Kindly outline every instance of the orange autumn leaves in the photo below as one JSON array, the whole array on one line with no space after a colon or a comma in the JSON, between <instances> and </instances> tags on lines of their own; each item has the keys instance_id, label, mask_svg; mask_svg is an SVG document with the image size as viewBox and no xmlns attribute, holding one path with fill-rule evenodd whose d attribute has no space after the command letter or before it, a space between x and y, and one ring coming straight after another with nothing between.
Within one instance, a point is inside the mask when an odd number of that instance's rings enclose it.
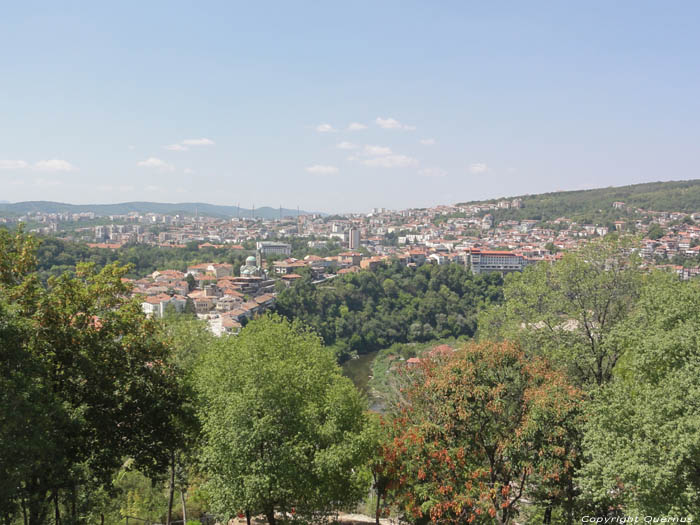
<instances>
[{"instance_id":1,"label":"orange autumn leaves","mask_svg":"<svg viewBox=\"0 0 700 525\"><path fill-rule=\"evenodd\" d=\"M422 359L419 365L406 371L408 382L403 399L385 423L389 436L383 447L383 475L394 481L390 485L390 495L408 514L440 523L511 523L523 498L535 493L556 497L559 484L568 481L573 474L576 447L571 446L573 424L580 416L582 392L570 385L565 376L540 358L530 358L517 346L507 343L470 344L449 357Z\"/></svg>"}]
</instances>

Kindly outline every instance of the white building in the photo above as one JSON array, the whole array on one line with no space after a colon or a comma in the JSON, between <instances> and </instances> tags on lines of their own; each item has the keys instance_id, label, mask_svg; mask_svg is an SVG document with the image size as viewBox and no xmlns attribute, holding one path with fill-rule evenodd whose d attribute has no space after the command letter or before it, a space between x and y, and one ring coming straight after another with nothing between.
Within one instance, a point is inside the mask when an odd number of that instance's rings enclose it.
<instances>
[{"instance_id":1,"label":"white building","mask_svg":"<svg viewBox=\"0 0 700 525\"><path fill-rule=\"evenodd\" d=\"M256 244L256 248L263 257L267 255L276 255L291 256L291 245L289 244L270 241L258 241Z\"/></svg>"},{"instance_id":2,"label":"white building","mask_svg":"<svg viewBox=\"0 0 700 525\"><path fill-rule=\"evenodd\" d=\"M160 294L155 296L147 297L144 300L141 304L144 313L149 316L153 316L162 318L168 305L172 304L175 309L175 311L180 312L184 311L186 303L186 298L178 295L170 296L166 294Z\"/></svg>"},{"instance_id":3,"label":"white building","mask_svg":"<svg viewBox=\"0 0 700 525\"><path fill-rule=\"evenodd\" d=\"M490 251L473 248L470 252L468 260L473 274L488 273L493 272L506 273L516 271L522 271L526 264L526 259L522 256L509 251Z\"/></svg>"}]
</instances>

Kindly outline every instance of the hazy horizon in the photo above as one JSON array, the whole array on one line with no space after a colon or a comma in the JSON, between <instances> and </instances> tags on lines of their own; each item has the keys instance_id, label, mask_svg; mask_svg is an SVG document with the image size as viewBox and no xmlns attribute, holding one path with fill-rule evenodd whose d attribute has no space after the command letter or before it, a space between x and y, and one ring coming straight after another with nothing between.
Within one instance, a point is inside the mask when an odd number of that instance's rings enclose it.
<instances>
[{"instance_id":1,"label":"hazy horizon","mask_svg":"<svg viewBox=\"0 0 700 525\"><path fill-rule=\"evenodd\" d=\"M200 204L227 207L239 207L242 213L251 211L252 206L248 206L244 203L221 203L205 201L166 201L150 200L146 201L140 200L105 202L87 202L49 201L42 199L33 199L26 201L14 201L0 200L0 204L21 204L27 202L53 202L59 204L86 206L92 205L97 206L103 206L138 203L149 203L161 205ZM453 205L460 202L497 200L502 199L511 199L517 197L523 197L529 195L539 195L534 193L528 194L506 194L480 199L467 199L459 201L449 202L436 202L426 206L417 206L412 208L426 208L443 205ZM310 213L323 213L328 215L350 213L364 213L355 211L341 211L330 209L301 209L301 212ZM585 191L589 189L604 189L626 187L622 186L607 185L596 188L574 189L569 189L563 188L542 193L553 193L579 191ZM255 205L255 210L268 209L275 210L280 207L266 203ZM685 179L687 180L649 181L650 182L687 182L700 179ZM282 204L283 211L287 212L289 211L293 212L297 209ZM374 208L399 209L408 209L406 208L389 208L385 206L374 206Z\"/></svg>"},{"instance_id":2,"label":"hazy horizon","mask_svg":"<svg viewBox=\"0 0 700 525\"><path fill-rule=\"evenodd\" d=\"M696 67L700 36L694 27L700 8L696 3L589 2L581 5L523 4L501 9L481 3L359 2L351 5L302 3L266 5L214 3L205 6L176 2L100 4L38 2L6 5L0 23L0 45L11 51L0 56L0 169L1 199L13 202L43 200L82 204L152 201L297 208L328 212L365 212L374 207L399 209L515 195L697 178L700 71Z\"/></svg>"}]
</instances>

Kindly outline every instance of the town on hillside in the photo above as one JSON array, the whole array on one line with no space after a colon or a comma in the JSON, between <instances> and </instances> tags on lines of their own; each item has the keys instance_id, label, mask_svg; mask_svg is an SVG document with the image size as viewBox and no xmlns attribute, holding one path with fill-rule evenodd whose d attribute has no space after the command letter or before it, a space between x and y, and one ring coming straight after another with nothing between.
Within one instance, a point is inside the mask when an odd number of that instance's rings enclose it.
<instances>
[{"instance_id":1,"label":"town on hillside","mask_svg":"<svg viewBox=\"0 0 700 525\"><path fill-rule=\"evenodd\" d=\"M392 260L408 266L455 263L466 266L475 274L494 272L505 273L516 271L539 261L554 261L566 251L575 250L588 241L614 233L638 235L641 239L640 254L646 264L665 267L678 273L680 278L687 279L700 273L700 213L653 211L630 207L623 202L613 202L613 209L627 218L607 224L581 224L563 216L550 221L493 219L499 211L523 208L522 200L517 198L492 202L394 211L377 207L369 213L339 216L303 215L273 219L239 218L225 219L208 217L133 213L97 218L94 213L60 214L36 212L19 217L2 217L1 222L34 225L32 231L85 243L89 247L115 250L132 243L150 244L166 249L196 243L199 249L225 248L249 254L241 266L220 262L192 264L184 272L166 267L132 280L134 295L141 298L144 312L161 318L170 309L192 313L205 320L215 335L237 334L246 321L274 306L277 291L308 274L316 284L346 273L375 268ZM304 248L298 258L292 257L292 241ZM323 257L312 253L330 247L337 249ZM101 225L82 225L98 219Z\"/></svg>"}]
</instances>

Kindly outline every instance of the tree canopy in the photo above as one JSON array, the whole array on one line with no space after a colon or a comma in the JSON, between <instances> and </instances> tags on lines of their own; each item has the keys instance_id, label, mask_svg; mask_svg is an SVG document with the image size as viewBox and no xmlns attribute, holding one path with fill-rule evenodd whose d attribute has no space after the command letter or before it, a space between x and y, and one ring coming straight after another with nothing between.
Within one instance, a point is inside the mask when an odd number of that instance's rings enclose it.
<instances>
[{"instance_id":1,"label":"tree canopy","mask_svg":"<svg viewBox=\"0 0 700 525\"><path fill-rule=\"evenodd\" d=\"M366 460L367 450L362 438L366 422L365 401L347 378L342 376L331 351L323 347L318 336L297 322L290 322L276 316L267 316L250 322L236 338L223 339L208 351L201 367L199 382L203 398L202 416L204 435L202 458L209 480L207 486L213 507L219 516L226 519L244 511L254 514L263 513L273 525L276 512L291 513L309 520L326 515L342 505L352 504L361 498L368 483L361 467Z\"/></svg>"},{"instance_id":2,"label":"tree canopy","mask_svg":"<svg viewBox=\"0 0 700 525\"><path fill-rule=\"evenodd\" d=\"M577 416L582 393L569 384L564 374L553 370L545 360L527 360L523 351L510 343L469 344L450 357L425 358L405 371L411 378L403 404L394 407L390 435L384 446L384 475L391 479L389 493L413 520L430 520L436 523L490 523L509 524L517 516L520 502L527 494L531 499L540 485L549 496L553 496L554 488L571 478L574 451L568 444L568 427Z\"/></svg>"},{"instance_id":3,"label":"tree canopy","mask_svg":"<svg viewBox=\"0 0 700 525\"><path fill-rule=\"evenodd\" d=\"M76 519L78 493L82 489L85 494L111 485L112 473L130 456L137 467L156 477L167 464L168 452L180 439L171 429L171 421L180 414L182 403L181 392L177 387L178 368L169 362L169 347L160 340L158 325L144 317L137 302L127 299L128 286L120 279L128 269L111 263L97 273L91 264L78 265L76 276L64 275L50 279L44 287L34 270L36 241L22 234L0 230L0 329L3 343L0 347L0 423L0 509L7 520L22 509L30 525L44 523L51 500L58 520L59 500L70 502L72 519Z\"/></svg>"},{"instance_id":4,"label":"tree canopy","mask_svg":"<svg viewBox=\"0 0 700 525\"><path fill-rule=\"evenodd\" d=\"M656 273L649 281L635 310L615 334L627 350L615 371L615 378L594 400L588 411L589 415L584 442L584 450L589 458L580 475L580 484L595 501L620 505L628 512L664 516L686 515L696 518L700 502L700 407L697 402L700 397L700 378L697 372L700 366L700 285L697 281L681 282L667 274Z\"/></svg>"},{"instance_id":5,"label":"tree canopy","mask_svg":"<svg viewBox=\"0 0 700 525\"><path fill-rule=\"evenodd\" d=\"M500 302L502 277L497 274L473 275L463 266L458 264L438 265L425 265L418 268L407 267L396 262L385 267L342 275L320 286L313 285L310 279L303 279L278 295L277 311L288 318L300 320L317 330L326 345L333 346L342 359L353 353L363 353L381 349L398 342L427 341L440 338L472 335L476 328L476 313L488 304Z\"/></svg>"},{"instance_id":6,"label":"tree canopy","mask_svg":"<svg viewBox=\"0 0 700 525\"><path fill-rule=\"evenodd\" d=\"M484 312L479 319L480 339L515 338L532 353L546 356L556 364L565 367L574 378L583 384L601 385L610 380L615 365L625 349L609 336L615 327L626 319L638 296L642 280L638 259L631 251L632 246L625 241L606 239L592 244L577 252L566 253L556 264L541 263L527 268L521 273L507 275L503 293L505 298L503 305Z\"/></svg>"}]
</instances>

